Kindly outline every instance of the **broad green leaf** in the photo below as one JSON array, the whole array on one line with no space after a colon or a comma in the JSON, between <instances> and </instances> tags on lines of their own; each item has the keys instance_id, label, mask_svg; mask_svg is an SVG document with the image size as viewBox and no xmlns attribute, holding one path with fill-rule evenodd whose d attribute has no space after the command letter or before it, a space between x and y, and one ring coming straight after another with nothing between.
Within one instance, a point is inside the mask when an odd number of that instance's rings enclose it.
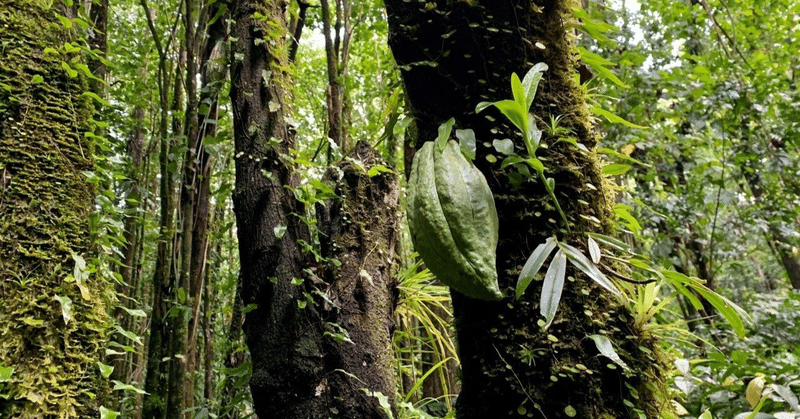
<instances>
[{"instance_id":1,"label":"broad green leaf","mask_svg":"<svg viewBox=\"0 0 800 419\"><path fill-rule=\"evenodd\" d=\"M112 383L114 383L113 391L121 390L124 391L129 391L144 395L144 394L148 394L148 393L132 385L126 384L116 380L112 380Z\"/></svg>"},{"instance_id":2,"label":"broad green leaf","mask_svg":"<svg viewBox=\"0 0 800 419\"><path fill-rule=\"evenodd\" d=\"M8 367L0 366L0 383L7 382L8 382L13 374L14 370L14 368L12 367Z\"/></svg>"},{"instance_id":3,"label":"broad green leaf","mask_svg":"<svg viewBox=\"0 0 800 419\"><path fill-rule=\"evenodd\" d=\"M439 126L438 131L438 135L436 139L436 146L439 151L443 151L449 139L455 120L454 118L450 118L449 120Z\"/></svg>"},{"instance_id":4,"label":"broad green leaf","mask_svg":"<svg viewBox=\"0 0 800 419\"><path fill-rule=\"evenodd\" d=\"M494 102L494 106L504 115L522 132L527 132L528 120L527 116L528 114L518 103L512 100L501 100L503 101Z\"/></svg>"},{"instance_id":5,"label":"broad green leaf","mask_svg":"<svg viewBox=\"0 0 800 419\"><path fill-rule=\"evenodd\" d=\"M73 305L72 301L69 297L56 295L54 298L59 302L61 306L62 316L64 320L65 324L68 324L72 318L72 311Z\"/></svg>"},{"instance_id":6,"label":"broad green leaf","mask_svg":"<svg viewBox=\"0 0 800 419\"><path fill-rule=\"evenodd\" d=\"M788 403L796 412L800 412L800 404L796 395L792 391L789 387L781 385L774 384L770 387L772 387L776 393Z\"/></svg>"},{"instance_id":7,"label":"broad green leaf","mask_svg":"<svg viewBox=\"0 0 800 419\"><path fill-rule=\"evenodd\" d=\"M713 419L713 417L709 409L707 409L697 418L700 419Z\"/></svg>"},{"instance_id":8,"label":"broad green leaf","mask_svg":"<svg viewBox=\"0 0 800 419\"><path fill-rule=\"evenodd\" d=\"M534 99L541 79L543 75L543 72L548 70L547 64L541 62L536 64L528 71L523 79L522 84L527 101L525 108L526 112L530 110L531 105Z\"/></svg>"},{"instance_id":9,"label":"broad green leaf","mask_svg":"<svg viewBox=\"0 0 800 419\"><path fill-rule=\"evenodd\" d=\"M594 334L589 336L594 342L596 346L600 353L608 358L621 367L626 370L631 370L628 366L619 356L616 352L609 338L602 335Z\"/></svg>"},{"instance_id":10,"label":"broad green leaf","mask_svg":"<svg viewBox=\"0 0 800 419\"><path fill-rule=\"evenodd\" d=\"M98 361L96 362L100 370L101 374L104 378L107 378L113 373L114 367L110 365L105 364L101 362Z\"/></svg>"},{"instance_id":11,"label":"broad green leaf","mask_svg":"<svg viewBox=\"0 0 800 419\"><path fill-rule=\"evenodd\" d=\"M380 173L394 173L392 170L383 165L374 165L368 170L367 175L371 178L376 176Z\"/></svg>"},{"instance_id":12,"label":"broad green leaf","mask_svg":"<svg viewBox=\"0 0 800 419\"><path fill-rule=\"evenodd\" d=\"M642 229L636 218L631 215L629 211L632 207L622 204L616 204L614 208L615 213L618 218L622 219L628 223L627 227L629 227L636 235Z\"/></svg>"},{"instance_id":13,"label":"broad green leaf","mask_svg":"<svg viewBox=\"0 0 800 419\"><path fill-rule=\"evenodd\" d=\"M554 237L550 237L543 243L538 245L526 262L518 278L516 289L516 298L519 299L523 294L535 276L541 268L547 258L556 246L556 241Z\"/></svg>"},{"instance_id":14,"label":"broad green leaf","mask_svg":"<svg viewBox=\"0 0 800 419\"><path fill-rule=\"evenodd\" d=\"M147 316L144 310L138 309L132 309L122 306L118 306L125 311L130 315L134 317L143 317L141 318L147 317Z\"/></svg>"},{"instance_id":15,"label":"broad green leaf","mask_svg":"<svg viewBox=\"0 0 800 419\"><path fill-rule=\"evenodd\" d=\"M100 419L116 419L120 414L120 412L114 411L108 409L101 405L100 410Z\"/></svg>"},{"instance_id":16,"label":"broad green leaf","mask_svg":"<svg viewBox=\"0 0 800 419\"><path fill-rule=\"evenodd\" d=\"M566 257L563 250L559 250L552 259L544 278L540 300L540 313L545 319L545 330L549 327L553 320L557 311L563 289L566 270Z\"/></svg>"},{"instance_id":17,"label":"broad green leaf","mask_svg":"<svg viewBox=\"0 0 800 419\"><path fill-rule=\"evenodd\" d=\"M542 135L542 131L538 127L535 119L533 115L529 113L528 116L528 130L525 137L527 145L529 155L534 156L540 144Z\"/></svg>"},{"instance_id":18,"label":"broad green leaf","mask_svg":"<svg viewBox=\"0 0 800 419\"><path fill-rule=\"evenodd\" d=\"M392 406L389 401L389 397L378 391L373 392L367 388L360 388L366 395L376 398L388 419L394 419L394 416L392 412Z\"/></svg>"},{"instance_id":19,"label":"broad green leaf","mask_svg":"<svg viewBox=\"0 0 800 419\"><path fill-rule=\"evenodd\" d=\"M512 140L508 139L501 140L493 140L493 145L495 150L500 153L510 156L514 154L514 145Z\"/></svg>"},{"instance_id":20,"label":"broad green leaf","mask_svg":"<svg viewBox=\"0 0 800 419\"><path fill-rule=\"evenodd\" d=\"M492 106L494 106L494 102L481 102L477 104L474 112L479 113L488 108Z\"/></svg>"},{"instance_id":21,"label":"broad green leaf","mask_svg":"<svg viewBox=\"0 0 800 419\"><path fill-rule=\"evenodd\" d=\"M559 247L563 249L567 257L574 265L588 276L599 285L619 297L623 296L616 286L581 252L577 249L565 243L558 243Z\"/></svg>"},{"instance_id":22,"label":"broad green leaf","mask_svg":"<svg viewBox=\"0 0 800 419\"><path fill-rule=\"evenodd\" d=\"M31 82L33 84L39 84L43 82L44 80L44 79L41 75L37 74L32 77Z\"/></svg>"},{"instance_id":23,"label":"broad green leaf","mask_svg":"<svg viewBox=\"0 0 800 419\"><path fill-rule=\"evenodd\" d=\"M505 169L507 166L518 163L522 162L525 160L523 158L517 155L513 155L504 159L502 163L501 164L501 169Z\"/></svg>"},{"instance_id":24,"label":"broad green leaf","mask_svg":"<svg viewBox=\"0 0 800 419\"><path fill-rule=\"evenodd\" d=\"M631 165L623 164L613 163L603 167L603 173L610 175L622 175L628 172L632 167Z\"/></svg>"},{"instance_id":25,"label":"broad green leaf","mask_svg":"<svg viewBox=\"0 0 800 419\"><path fill-rule=\"evenodd\" d=\"M115 331L128 339L138 344L142 344L141 338L135 333L124 329L120 326L115 324L114 329Z\"/></svg>"},{"instance_id":26,"label":"broad green leaf","mask_svg":"<svg viewBox=\"0 0 800 419\"><path fill-rule=\"evenodd\" d=\"M460 129L455 132L456 137L459 141L461 151L464 156L470 161L475 159L476 155L476 140L474 131L471 129Z\"/></svg>"},{"instance_id":27,"label":"broad green leaf","mask_svg":"<svg viewBox=\"0 0 800 419\"><path fill-rule=\"evenodd\" d=\"M544 171L544 166L539 159L538 159L534 157L533 158L529 158L525 160L529 165L539 173L543 173Z\"/></svg>"},{"instance_id":28,"label":"broad green leaf","mask_svg":"<svg viewBox=\"0 0 800 419\"><path fill-rule=\"evenodd\" d=\"M609 122L615 123L619 123L632 128L643 129L650 129L647 127L638 125L630 122L620 117L613 113L602 108L598 106L594 106L590 109L592 113L605 117Z\"/></svg>"}]
</instances>

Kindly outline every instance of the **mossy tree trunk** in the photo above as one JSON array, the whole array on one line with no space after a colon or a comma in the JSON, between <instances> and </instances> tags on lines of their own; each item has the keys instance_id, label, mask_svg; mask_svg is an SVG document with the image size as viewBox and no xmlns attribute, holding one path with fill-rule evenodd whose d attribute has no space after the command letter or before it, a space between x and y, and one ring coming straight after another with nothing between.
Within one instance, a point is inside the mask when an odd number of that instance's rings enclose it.
<instances>
[{"instance_id":1,"label":"mossy tree trunk","mask_svg":"<svg viewBox=\"0 0 800 419\"><path fill-rule=\"evenodd\" d=\"M390 24L389 44L402 71L408 100L418 128L417 147L436 138L439 125L454 116L457 128L474 129L478 143L477 166L485 173L494 194L500 220L500 240L497 251L497 270L506 298L497 303L474 300L452 291L457 339L462 367L462 389L456 405L458 418L546 417L615 418L635 417L634 408L653 419L663 407L658 401L659 356L655 341L634 328L632 318L616 299L574 269L566 272L575 279L566 283L558 314L547 332L538 327L540 282L534 282L520 301L512 297L517 276L534 248L552 235L585 251L586 232L612 232L614 199L603 177L595 154L565 143L557 143L546 134L542 141L548 145L537 153L555 182L555 192L572 228L567 233L543 185L535 178L528 178L515 188L511 181L512 172L487 161L493 140L513 139L518 153L525 154L523 141L503 116L493 109L476 116L475 107L479 102L511 98L510 77L513 71L522 76L538 61L549 64L531 112L546 123L553 117L562 116L560 126L570 129L577 140L591 150L598 140L578 81L574 53L566 34L572 3L565 0L497 0L409 2L405 0L385 0ZM610 361L600 355L589 335L605 333L633 372L609 368Z\"/></svg>"},{"instance_id":2,"label":"mossy tree trunk","mask_svg":"<svg viewBox=\"0 0 800 419\"><path fill-rule=\"evenodd\" d=\"M399 189L395 177L384 173L369 179L360 167L351 164L341 167L342 177L330 179L341 200L319 206L318 213L325 215L318 225L325 243L316 256L306 249L316 241L304 204L296 199L295 189L301 187L291 151L296 147L292 129L285 121L292 105L288 101L291 85L285 8L289 2L274 0L242 0L232 3L231 97L234 119L236 182L233 198L239 242L243 303L256 308L246 314L244 329L254 368L250 384L258 417L299 418L378 418L384 415L377 398L366 394L362 388L385 395L392 406L394 391L391 364L390 329L393 306L392 252L396 238L396 210ZM366 168L378 163L368 148L356 147L352 158L361 160Z\"/></svg>"},{"instance_id":3,"label":"mossy tree trunk","mask_svg":"<svg viewBox=\"0 0 800 419\"><path fill-rule=\"evenodd\" d=\"M71 78L62 66L62 55L43 52L47 48L60 49L75 37L57 21L55 8L46 9L44 2L21 0L3 0L0 4L0 39L3 51L0 63L0 225L0 366L13 368L13 373L0 392L10 394L9 398L0 398L0 418L77 418L98 417L100 404L106 401L107 393L96 363L102 359L109 323L106 306L110 297L108 281L88 272L80 263L91 260L89 217L95 193L83 173L93 170L93 144L82 134L95 128L88 123L92 115L91 105L82 94L88 87L77 78Z\"/></svg>"}]
</instances>

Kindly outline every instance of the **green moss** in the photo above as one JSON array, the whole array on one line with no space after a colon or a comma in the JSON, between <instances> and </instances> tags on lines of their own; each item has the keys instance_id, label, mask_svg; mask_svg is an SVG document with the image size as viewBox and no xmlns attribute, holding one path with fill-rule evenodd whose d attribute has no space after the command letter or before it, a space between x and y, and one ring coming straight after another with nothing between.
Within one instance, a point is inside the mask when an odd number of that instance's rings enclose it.
<instances>
[{"instance_id":1,"label":"green moss","mask_svg":"<svg viewBox=\"0 0 800 419\"><path fill-rule=\"evenodd\" d=\"M66 280L73 272L73 253L86 257L91 249L88 224L93 192L82 172L92 169L93 145L83 137L91 111L88 100L80 95L85 86L78 80L68 77L57 54L44 54L44 47L59 48L69 38L54 16L55 10L45 10L38 3L19 0L4 0L0 6L0 24L4 51L0 69L0 94L0 159L3 163L0 199L0 309L0 359L3 365L15 367L9 386L12 396L8 401L0 400L0 416L31 418L76 418L96 415L100 389L96 362L103 353L107 323L105 307L108 287L106 281L92 275L82 281L87 291L82 295L77 284ZM72 318L66 322L56 296L72 300ZM42 76L43 82L33 84L33 76Z\"/></svg>"}]
</instances>

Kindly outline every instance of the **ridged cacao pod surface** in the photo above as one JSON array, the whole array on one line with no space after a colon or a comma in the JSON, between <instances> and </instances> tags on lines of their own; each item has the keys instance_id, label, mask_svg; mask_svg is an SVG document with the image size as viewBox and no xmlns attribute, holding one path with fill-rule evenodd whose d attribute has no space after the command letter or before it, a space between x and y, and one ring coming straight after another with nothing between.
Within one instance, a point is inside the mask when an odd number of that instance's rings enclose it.
<instances>
[{"instance_id":1,"label":"ridged cacao pod surface","mask_svg":"<svg viewBox=\"0 0 800 419\"><path fill-rule=\"evenodd\" d=\"M499 223L492 193L484 176L461 152L457 142L450 140L440 152L433 141L426 142L414 157L408 188L408 218L413 244L427 266L443 283L472 298L495 301L500 300L502 296L497 283L496 256Z\"/></svg>"}]
</instances>

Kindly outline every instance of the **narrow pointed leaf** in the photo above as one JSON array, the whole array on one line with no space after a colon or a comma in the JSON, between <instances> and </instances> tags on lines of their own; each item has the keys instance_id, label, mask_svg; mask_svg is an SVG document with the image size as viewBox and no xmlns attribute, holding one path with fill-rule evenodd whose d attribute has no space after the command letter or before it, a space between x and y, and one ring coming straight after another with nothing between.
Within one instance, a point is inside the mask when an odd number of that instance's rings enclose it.
<instances>
[{"instance_id":1,"label":"narrow pointed leaf","mask_svg":"<svg viewBox=\"0 0 800 419\"><path fill-rule=\"evenodd\" d=\"M485 109L494 105L494 102L480 102L477 106L476 104L475 112L478 113L482 112Z\"/></svg>"},{"instance_id":2,"label":"narrow pointed leaf","mask_svg":"<svg viewBox=\"0 0 800 419\"><path fill-rule=\"evenodd\" d=\"M523 110L527 111L528 109L525 108L527 101L526 95L523 86L519 77L516 73L513 73L511 79L511 84L514 101L518 103Z\"/></svg>"},{"instance_id":3,"label":"narrow pointed leaf","mask_svg":"<svg viewBox=\"0 0 800 419\"><path fill-rule=\"evenodd\" d=\"M438 131L438 135L436 141L437 149L440 151L444 150L446 144L450 136L453 126L455 122L454 118L450 118L449 120L439 126Z\"/></svg>"},{"instance_id":4,"label":"narrow pointed leaf","mask_svg":"<svg viewBox=\"0 0 800 419\"><path fill-rule=\"evenodd\" d=\"M747 318L746 312L731 301L708 288L702 285L691 285L691 288L698 293L705 299L727 320L739 337L744 337L746 333L744 327L743 318Z\"/></svg>"},{"instance_id":5,"label":"narrow pointed leaf","mask_svg":"<svg viewBox=\"0 0 800 419\"><path fill-rule=\"evenodd\" d=\"M621 367L626 370L631 370L628 366L619 356L616 352L609 338L605 336L601 335L594 334L589 336L594 342L596 346L600 353L610 359L615 363Z\"/></svg>"},{"instance_id":6,"label":"narrow pointed leaf","mask_svg":"<svg viewBox=\"0 0 800 419\"><path fill-rule=\"evenodd\" d=\"M547 64L540 62L533 66L526 74L522 82L527 100L526 111L528 111L535 97L539 83L543 75L542 73L548 70Z\"/></svg>"},{"instance_id":7,"label":"narrow pointed leaf","mask_svg":"<svg viewBox=\"0 0 800 419\"><path fill-rule=\"evenodd\" d=\"M540 313L545 319L546 324L545 329L549 327L553 320L557 311L563 289L566 269L566 257L563 250L559 250L552 260L545 276L540 299Z\"/></svg>"},{"instance_id":8,"label":"narrow pointed leaf","mask_svg":"<svg viewBox=\"0 0 800 419\"><path fill-rule=\"evenodd\" d=\"M595 233L589 233L590 236L597 241L611 247L623 252L631 252L630 247L627 243L613 237L601 234Z\"/></svg>"},{"instance_id":9,"label":"narrow pointed leaf","mask_svg":"<svg viewBox=\"0 0 800 419\"><path fill-rule=\"evenodd\" d=\"M790 388L782 385L773 384L772 387L778 395L784 399L796 412L800 412L800 404L797 397Z\"/></svg>"},{"instance_id":10,"label":"narrow pointed leaf","mask_svg":"<svg viewBox=\"0 0 800 419\"><path fill-rule=\"evenodd\" d=\"M540 269L544 262L556 246L555 238L550 237L543 243L538 245L526 262L519 276L516 288L516 298L519 299L530 284L536 274Z\"/></svg>"},{"instance_id":11,"label":"narrow pointed leaf","mask_svg":"<svg viewBox=\"0 0 800 419\"><path fill-rule=\"evenodd\" d=\"M607 290L620 297L622 296L621 292L584 254L577 249L565 243L559 243L559 245L565 252L568 258L574 265L588 276L599 285Z\"/></svg>"},{"instance_id":12,"label":"narrow pointed leaf","mask_svg":"<svg viewBox=\"0 0 800 419\"><path fill-rule=\"evenodd\" d=\"M590 236L588 238L588 246L590 255L592 262L596 264L600 262L601 256L601 251L596 241Z\"/></svg>"}]
</instances>

